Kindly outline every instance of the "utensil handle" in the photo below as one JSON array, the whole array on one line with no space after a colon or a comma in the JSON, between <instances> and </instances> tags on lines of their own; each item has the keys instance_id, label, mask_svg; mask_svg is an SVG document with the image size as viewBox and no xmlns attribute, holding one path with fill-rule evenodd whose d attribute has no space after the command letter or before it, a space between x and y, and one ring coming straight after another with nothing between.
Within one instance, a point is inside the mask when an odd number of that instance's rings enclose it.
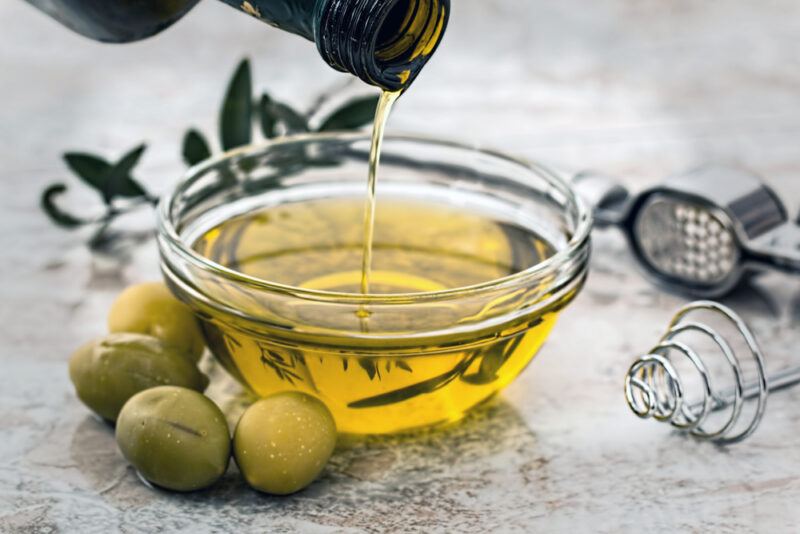
<instances>
[{"instance_id":1,"label":"utensil handle","mask_svg":"<svg viewBox=\"0 0 800 534\"><path fill-rule=\"evenodd\" d=\"M619 226L623 223L627 215L630 196L630 192L614 178L593 171L587 170L576 173L571 180L579 196L592 207L595 227Z\"/></svg>"},{"instance_id":2,"label":"utensil handle","mask_svg":"<svg viewBox=\"0 0 800 534\"><path fill-rule=\"evenodd\" d=\"M792 222L788 222L752 241L747 248L747 252L754 261L774 269L786 272L800 274L800 226Z\"/></svg>"},{"instance_id":3,"label":"utensil handle","mask_svg":"<svg viewBox=\"0 0 800 534\"><path fill-rule=\"evenodd\" d=\"M768 381L769 393L786 389L800 383L800 367L797 368L785 369L769 377ZM734 403L735 395L735 388L729 388L722 392L719 396L715 397L712 407L712 411L718 411L726 408L730 406ZM744 385L742 398L746 400L754 398L759 396L760 392L759 384L755 382ZM702 401L688 406L692 412L696 413L696 410L702 410L703 406Z\"/></svg>"}]
</instances>

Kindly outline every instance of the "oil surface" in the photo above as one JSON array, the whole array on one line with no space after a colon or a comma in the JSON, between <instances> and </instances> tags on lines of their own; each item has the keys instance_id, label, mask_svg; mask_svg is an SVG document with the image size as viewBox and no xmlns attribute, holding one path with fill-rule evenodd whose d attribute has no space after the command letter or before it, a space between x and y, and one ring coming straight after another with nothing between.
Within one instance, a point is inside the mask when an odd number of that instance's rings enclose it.
<instances>
[{"instance_id":1,"label":"oil surface","mask_svg":"<svg viewBox=\"0 0 800 534\"><path fill-rule=\"evenodd\" d=\"M421 332L430 324L454 325L465 311L457 306L434 306L409 314L387 313L377 309L337 311L310 305L282 312L283 325L242 323L235 317L212 311L203 325L212 350L229 370L261 397L283 390L302 390L320 397L330 408L341 431L353 433L384 433L458 419L463 413L507 384L527 365L553 326L559 304L537 315L521 317L483 332L453 330L418 343L396 340L390 332ZM370 292L374 294L405 294L457 288L494 280L533 266L554 253L551 244L529 230L433 201L388 197L375 214ZM204 233L195 243L196 250L217 263L253 277L294 287L354 294L361 294L364 241L362 196L289 203L230 219ZM327 324L328 343L319 344L307 325ZM352 333L388 333L373 340L353 342ZM475 313L489 313L496 302L483 303Z\"/></svg>"}]
</instances>

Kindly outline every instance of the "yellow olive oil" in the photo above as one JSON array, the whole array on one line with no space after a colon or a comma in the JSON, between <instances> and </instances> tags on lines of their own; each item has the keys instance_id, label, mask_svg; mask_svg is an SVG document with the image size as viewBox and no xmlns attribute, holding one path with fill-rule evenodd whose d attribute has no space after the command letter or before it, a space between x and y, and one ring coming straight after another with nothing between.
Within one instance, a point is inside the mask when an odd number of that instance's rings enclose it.
<instances>
[{"instance_id":1,"label":"yellow olive oil","mask_svg":"<svg viewBox=\"0 0 800 534\"><path fill-rule=\"evenodd\" d=\"M377 107L374 121L369 159L368 187L366 205L364 211L364 231L362 265L361 294L369 294L372 257L372 247L377 201L376 195L378 170L380 162L380 154L387 122L394 104L401 94L400 92L393 92L383 91Z\"/></svg>"},{"instance_id":2,"label":"yellow olive oil","mask_svg":"<svg viewBox=\"0 0 800 534\"><path fill-rule=\"evenodd\" d=\"M320 397L333 414L339 431L347 433L388 433L460 419L466 411L508 384L528 364L550 332L559 310L573 295L565 295L532 313L508 313L530 308L531 303L550 298L545 289L528 287L481 297L444 298L427 302L421 295L478 286L526 270L553 255L554 247L537 233L494 216L421 196L383 195L378 209L378 175L383 135L391 109L406 86L395 92L383 91L377 107L372 136L366 194L290 202L255 210L227 219L204 232L194 243L195 250L214 262L242 274L269 283L288 298L263 299L257 290L251 294L236 283L220 282L220 288L239 313L209 307L203 315L204 332L213 352L228 370L260 397L294 389ZM351 305L324 301L332 293L359 303ZM398 296L390 306L368 297ZM315 292L317 297L296 297L297 289Z\"/></svg>"},{"instance_id":3,"label":"yellow olive oil","mask_svg":"<svg viewBox=\"0 0 800 534\"><path fill-rule=\"evenodd\" d=\"M523 301L546 296L504 295L465 314L464 301L425 307L410 315L369 305L345 312L300 303L280 310L280 321L247 322L211 309L204 319L204 330L214 353L234 375L261 397L287 390L301 390L321 398L334 414L339 431L351 433L386 433L459 419L466 411L509 383L527 364L547 336L566 297L541 311L489 325L481 330L456 328L463 320L479 320L513 297ZM541 262L555 252L550 243L532 231L481 213L474 213L440 201L387 195L375 213L369 288L371 295L403 295L460 288L504 278ZM355 195L282 204L231 218L205 232L194 244L195 249L210 260L252 277L292 287L358 296L363 290L365 233L362 225L364 197ZM448 330L435 336L415 339L412 333L425 331L433 325L444 325ZM365 330L375 338L358 339ZM308 325L329 325L315 331Z\"/></svg>"}]
</instances>

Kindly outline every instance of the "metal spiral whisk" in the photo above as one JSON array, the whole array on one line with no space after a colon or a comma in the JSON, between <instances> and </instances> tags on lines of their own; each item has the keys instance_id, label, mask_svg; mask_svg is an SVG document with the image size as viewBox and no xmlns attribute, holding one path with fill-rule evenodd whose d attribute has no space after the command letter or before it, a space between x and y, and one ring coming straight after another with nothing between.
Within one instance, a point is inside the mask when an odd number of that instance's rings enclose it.
<instances>
[{"instance_id":1,"label":"metal spiral whisk","mask_svg":"<svg viewBox=\"0 0 800 534\"><path fill-rule=\"evenodd\" d=\"M638 359L630 368L625 379L625 394L628 405L637 416L666 422L701 439L709 440L721 445L737 443L752 435L762 420L770 391L786 388L800 382L800 368L787 369L768 378L763 353L753 333L741 317L728 307L712 301L700 301L682 307L673 318L666 333L650 353ZM711 374L702 357L678 337L689 332L697 332L711 339L720 350L732 372L734 387L721 391L715 390ZM731 323L741 335L755 364L756 380L745 384L741 362L729 343L718 331L703 323L690 320L689 315L700 310L713 312ZM702 386L703 400L692 404L686 402L686 388L670 357L676 353L686 357L699 375ZM709 429L704 424L711 413L727 409L727 417L717 428ZM742 421L745 401L755 398L757 403L748 421Z\"/></svg>"}]
</instances>

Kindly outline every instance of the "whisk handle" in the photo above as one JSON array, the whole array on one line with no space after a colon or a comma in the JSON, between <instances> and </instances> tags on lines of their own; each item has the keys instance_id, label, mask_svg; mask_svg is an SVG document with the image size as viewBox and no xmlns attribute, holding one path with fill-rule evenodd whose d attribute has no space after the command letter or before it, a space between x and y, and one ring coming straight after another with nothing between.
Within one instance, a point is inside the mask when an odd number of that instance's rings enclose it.
<instances>
[{"instance_id":1,"label":"whisk handle","mask_svg":"<svg viewBox=\"0 0 800 534\"><path fill-rule=\"evenodd\" d=\"M769 392L779 391L793 386L800 383L800 368L792 368L783 370L769 377L768 382ZM730 388L715 397L712 407L713 412L730 407L734 403L735 395L735 388ZM759 396L760 392L759 384L755 382L745 385L742 395L743 399L751 399ZM703 410L703 402L698 402L687 407L693 411Z\"/></svg>"}]
</instances>

